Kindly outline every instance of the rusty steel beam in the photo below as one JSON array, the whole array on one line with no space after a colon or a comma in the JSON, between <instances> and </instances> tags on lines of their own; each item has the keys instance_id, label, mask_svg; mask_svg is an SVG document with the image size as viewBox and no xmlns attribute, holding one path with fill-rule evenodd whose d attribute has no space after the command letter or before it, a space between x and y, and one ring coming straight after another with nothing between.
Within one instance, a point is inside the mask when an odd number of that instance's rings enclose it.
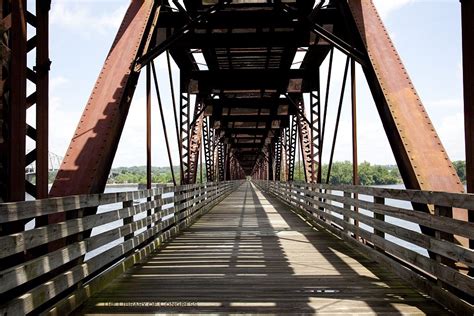
<instances>
[{"instance_id":1,"label":"rusty steel beam","mask_svg":"<svg viewBox=\"0 0 474 316\"><path fill-rule=\"evenodd\" d=\"M152 167L151 144L152 141L151 136L151 66L150 64L146 66L146 185L147 189L151 189L152 183Z\"/></svg>"},{"instance_id":2,"label":"rusty steel beam","mask_svg":"<svg viewBox=\"0 0 474 316\"><path fill-rule=\"evenodd\" d=\"M221 142L219 142L217 149L217 157L218 177L218 181L224 181L225 179L225 155L224 157L225 151L224 144Z\"/></svg>"},{"instance_id":3,"label":"rusty steel beam","mask_svg":"<svg viewBox=\"0 0 474 316\"><path fill-rule=\"evenodd\" d=\"M181 184L186 184L186 178L185 180L187 169L189 168L188 161L189 152L190 144L190 107L191 105L190 94L182 91L180 94L180 111L179 109L180 117L180 154L180 180Z\"/></svg>"},{"instance_id":4,"label":"rusty steel beam","mask_svg":"<svg viewBox=\"0 0 474 316\"><path fill-rule=\"evenodd\" d=\"M281 171L282 163L281 165L282 159L282 135L280 135L276 141L274 147L274 180L276 181L280 181L281 179Z\"/></svg>"},{"instance_id":5,"label":"rusty steel beam","mask_svg":"<svg viewBox=\"0 0 474 316\"><path fill-rule=\"evenodd\" d=\"M363 68L391 147L407 189L414 189L450 192L464 192L463 186L419 97L395 48L391 39L371 0L350 0L347 4L352 15L357 29L371 64ZM453 209L453 218L465 221L469 220L467 210ZM414 205L416 209L433 213L435 209ZM456 237L459 243L467 246L467 239ZM428 234L433 233L422 226L422 231Z\"/></svg>"},{"instance_id":6,"label":"rusty steel beam","mask_svg":"<svg viewBox=\"0 0 474 316\"><path fill-rule=\"evenodd\" d=\"M26 10L26 1L11 1L11 27L9 33L9 46L11 50L10 55L11 60L10 65L8 82L9 98L7 102L7 135L7 162L6 191L5 201L21 201L25 199L25 172L26 162L25 158L26 116L26 79L27 57L27 33Z\"/></svg>"},{"instance_id":7,"label":"rusty steel beam","mask_svg":"<svg viewBox=\"0 0 474 316\"><path fill-rule=\"evenodd\" d=\"M49 13L51 1L40 0L36 0L36 65L34 69L36 73L36 133L37 131L36 144L37 155L36 158L36 199L48 198L48 184L49 172L48 165L49 159L48 152L49 144L48 146L49 93L49 72L50 68L49 49Z\"/></svg>"},{"instance_id":8,"label":"rusty steel beam","mask_svg":"<svg viewBox=\"0 0 474 316\"><path fill-rule=\"evenodd\" d=\"M308 121L305 116L305 109L303 95L299 95L296 99L296 106L298 107L297 116L298 130L300 150L301 152L304 171L305 181L308 182L313 182L313 178L316 174L315 171L315 162L314 158L312 154L313 149L312 138L311 124L308 124Z\"/></svg>"},{"instance_id":9,"label":"rusty steel beam","mask_svg":"<svg viewBox=\"0 0 474 316\"><path fill-rule=\"evenodd\" d=\"M473 40L474 36L474 1L470 0L461 0L463 51L463 69L464 91L464 113L465 135L466 163L466 175L467 193L474 193L474 44ZM474 210L470 210L468 214L468 218L470 222L474 222ZM474 250L474 240L470 240L470 248ZM471 270L470 274L474 276L474 271Z\"/></svg>"},{"instance_id":10,"label":"rusty steel beam","mask_svg":"<svg viewBox=\"0 0 474 316\"><path fill-rule=\"evenodd\" d=\"M464 192L463 187L430 120L391 40L371 0L350 0L348 3L363 42L366 48L372 67L364 68L371 89L397 161L402 170L407 188L451 192ZM466 218L465 214L457 213L456 218Z\"/></svg>"},{"instance_id":11,"label":"rusty steel beam","mask_svg":"<svg viewBox=\"0 0 474 316\"><path fill-rule=\"evenodd\" d=\"M321 132L321 124L320 115L321 111L320 102L320 90L318 87L317 91L310 92L310 126L311 132L310 136L311 144L311 149L310 156L312 161L311 164L312 169L311 172L311 177L308 181L312 183L321 183L322 172L321 167L321 160L322 160L320 148Z\"/></svg>"},{"instance_id":12,"label":"rusty steel beam","mask_svg":"<svg viewBox=\"0 0 474 316\"><path fill-rule=\"evenodd\" d=\"M137 59L141 55L153 24L153 17L160 11L153 0L135 0L131 2L87 104L50 193L51 196L60 196L103 192L128 112L130 104L138 79L139 73L132 70Z\"/></svg>"},{"instance_id":13,"label":"rusty steel beam","mask_svg":"<svg viewBox=\"0 0 474 316\"><path fill-rule=\"evenodd\" d=\"M205 117L203 121L203 134L204 152L206 168L206 172L207 182L211 182L215 181L214 162L213 156L214 148L213 143L214 139L214 135L213 130L209 126L209 117Z\"/></svg>"},{"instance_id":14,"label":"rusty steel beam","mask_svg":"<svg viewBox=\"0 0 474 316\"><path fill-rule=\"evenodd\" d=\"M461 0L462 16L463 55L463 68L464 90L464 106L465 128L466 160L466 169L467 191L470 193L474 193L474 44L473 40L474 36L474 1L470 0Z\"/></svg>"},{"instance_id":15,"label":"rusty steel beam","mask_svg":"<svg viewBox=\"0 0 474 316\"><path fill-rule=\"evenodd\" d=\"M187 156L183 158L187 159L185 167L187 167L184 171L184 184L191 184L196 182L197 171L199 159L199 155L201 146L202 134L204 118L204 114L202 110L205 106L203 100L199 98L196 98L196 103L194 109L194 123L189 133L189 148L187 152Z\"/></svg>"},{"instance_id":16,"label":"rusty steel beam","mask_svg":"<svg viewBox=\"0 0 474 316\"><path fill-rule=\"evenodd\" d=\"M297 127L297 118L294 114L291 119L290 125L286 131L286 153L287 177L286 181L294 181L294 175L296 155L296 149Z\"/></svg>"}]
</instances>

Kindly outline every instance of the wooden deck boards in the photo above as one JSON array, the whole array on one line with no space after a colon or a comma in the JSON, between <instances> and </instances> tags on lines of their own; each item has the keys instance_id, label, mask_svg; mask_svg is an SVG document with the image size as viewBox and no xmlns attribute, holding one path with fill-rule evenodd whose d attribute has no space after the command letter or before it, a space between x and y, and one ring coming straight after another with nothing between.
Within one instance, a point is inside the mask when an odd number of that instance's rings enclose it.
<instances>
[{"instance_id":1,"label":"wooden deck boards","mask_svg":"<svg viewBox=\"0 0 474 316\"><path fill-rule=\"evenodd\" d=\"M437 315L448 314L439 305L418 293L393 274L350 248L342 241L324 231L319 231L311 227L277 200L261 192L249 183L246 183L165 247L150 257L147 263L138 266L112 283L103 291L88 301L76 314L133 313L286 313L349 314L387 314L398 315L433 314Z\"/></svg>"}]
</instances>

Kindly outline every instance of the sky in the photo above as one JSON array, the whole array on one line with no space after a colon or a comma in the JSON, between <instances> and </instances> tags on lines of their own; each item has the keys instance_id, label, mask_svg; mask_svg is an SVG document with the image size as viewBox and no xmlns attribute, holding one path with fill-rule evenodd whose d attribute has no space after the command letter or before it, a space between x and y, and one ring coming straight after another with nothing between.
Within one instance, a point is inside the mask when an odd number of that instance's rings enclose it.
<instances>
[{"instance_id":1,"label":"sky","mask_svg":"<svg viewBox=\"0 0 474 316\"><path fill-rule=\"evenodd\" d=\"M429 114L451 159L456 160L464 159L461 35L459 1L445 0L373 0ZM50 58L52 62L50 76L50 151L64 156L78 122L130 0L52 0L50 20ZM359 160L379 164L395 164L394 159L362 72L359 67L357 71ZM113 166L146 165L145 122L145 85L141 77L134 96ZM177 144L172 115L166 62L162 56L155 61L158 72L169 136L171 140L174 164L178 165ZM349 98L350 94L347 89L335 153L335 161L351 160L351 120ZM334 78L332 85L325 144L331 144L345 58L339 52L335 57ZM154 98L152 112L152 165L167 167L168 163L157 103ZM322 88L327 71L327 61L321 66ZM326 150L322 162L328 162L330 150ZM29 121L34 121L34 110L27 113ZM177 68L174 64L175 81L177 86Z\"/></svg>"}]
</instances>

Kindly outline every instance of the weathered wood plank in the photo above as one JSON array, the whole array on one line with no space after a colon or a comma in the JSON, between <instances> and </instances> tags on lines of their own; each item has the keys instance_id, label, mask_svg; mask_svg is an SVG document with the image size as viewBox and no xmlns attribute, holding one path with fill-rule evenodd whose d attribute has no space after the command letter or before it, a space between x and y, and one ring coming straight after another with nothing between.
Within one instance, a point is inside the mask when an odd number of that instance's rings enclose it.
<instances>
[{"instance_id":1,"label":"weathered wood plank","mask_svg":"<svg viewBox=\"0 0 474 316\"><path fill-rule=\"evenodd\" d=\"M189 225L198 216L221 200L235 187L236 183L223 183L210 191L217 193L213 196L202 194L205 189L201 188L194 192L188 192L189 196L200 195L194 199L194 204L180 213L184 214L179 222L177 217L172 217L164 221L160 220L165 216L175 213L179 204L165 210L159 211L162 206L174 202L174 197L164 199L153 190L147 190L148 193L154 193L157 199L134 206L82 218L83 222L65 221L63 226L49 225L44 227L49 234L48 238L56 238L50 236L58 233L61 237L68 236L78 229L85 230L120 219L127 219L151 209L157 211L146 217L104 232L80 242L73 243L59 250L8 269L1 272L1 286L2 293L22 283L27 282L68 262L123 236L130 236L130 238L66 272L59 274L43 284L32 289L26 293L6 303L0 307L2 314L22 314L29 313L87 277L104 269L128 253L137 248L152 237L158 240L165 240L181 229ZM140 191L141 193L121 195L126 199L135 198L146 191ZM153 222L155 225L133 237L131 233L143 228L149 227ZM37 234L41 230L32 230ZM203 185L189 187L203 187ZM54 230L47 230L54 226ZM32 247L30 242L27 247Z\"/></svg>"},{"instance_id":2,"label":"weathered wood plank","mask_svg":"<svg viewBox=\"0 0 474 316\"><path fill-rule=\"evenodd\" d=\"M399 278L379 265L346 246L341 240L320 229L313 229L281 203L248 184L244 184L193 225L144 262L114 281L101 292L91 298L77 314L140 313L270 313L275 314L300 312L309 313L345 315L349 313L372 314L382 313L397 314L447 314L446 310L409 287ZM192 302L187 305L165 305L164 302Z\"/></svg>"}]
</instances>

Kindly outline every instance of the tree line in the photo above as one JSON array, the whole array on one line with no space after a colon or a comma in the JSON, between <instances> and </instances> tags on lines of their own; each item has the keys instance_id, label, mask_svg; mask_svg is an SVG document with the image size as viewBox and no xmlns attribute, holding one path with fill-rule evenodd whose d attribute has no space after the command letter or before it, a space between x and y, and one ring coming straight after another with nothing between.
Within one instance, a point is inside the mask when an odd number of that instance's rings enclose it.
<instances>
[{"instance_id":1,"label":"tree line","mask_svg":"<svg viewBox=\"0 0 474 316\"><path fill-rule=\"evenodd\" d=\"M378 165L364 162L359 165L359 176L361 185L386 185L402 183L402 179L399 171L397 165ZM114 168L111 170L108 182L109 184L142 183L146 183L146 166L135 166L133 167L124 167ZM329 184L352 184L352 163L348 161L338 162L333 163L329 180ZM171 169L168 167L152 167L152 183L172 183ZM465 161L454 161L453 164L461 180L465 182ZM304 173L302 163L298 161L295 165L295 172L294 176L295 180L304 180ZM326 163L322 168L323 182L327 179L328 166ZM177 182L179 184L179 167L173 167ZM203 179L207 178L203 167ZM198 170L197 183L201 178Z\"/></svg>"}]
</instances>

